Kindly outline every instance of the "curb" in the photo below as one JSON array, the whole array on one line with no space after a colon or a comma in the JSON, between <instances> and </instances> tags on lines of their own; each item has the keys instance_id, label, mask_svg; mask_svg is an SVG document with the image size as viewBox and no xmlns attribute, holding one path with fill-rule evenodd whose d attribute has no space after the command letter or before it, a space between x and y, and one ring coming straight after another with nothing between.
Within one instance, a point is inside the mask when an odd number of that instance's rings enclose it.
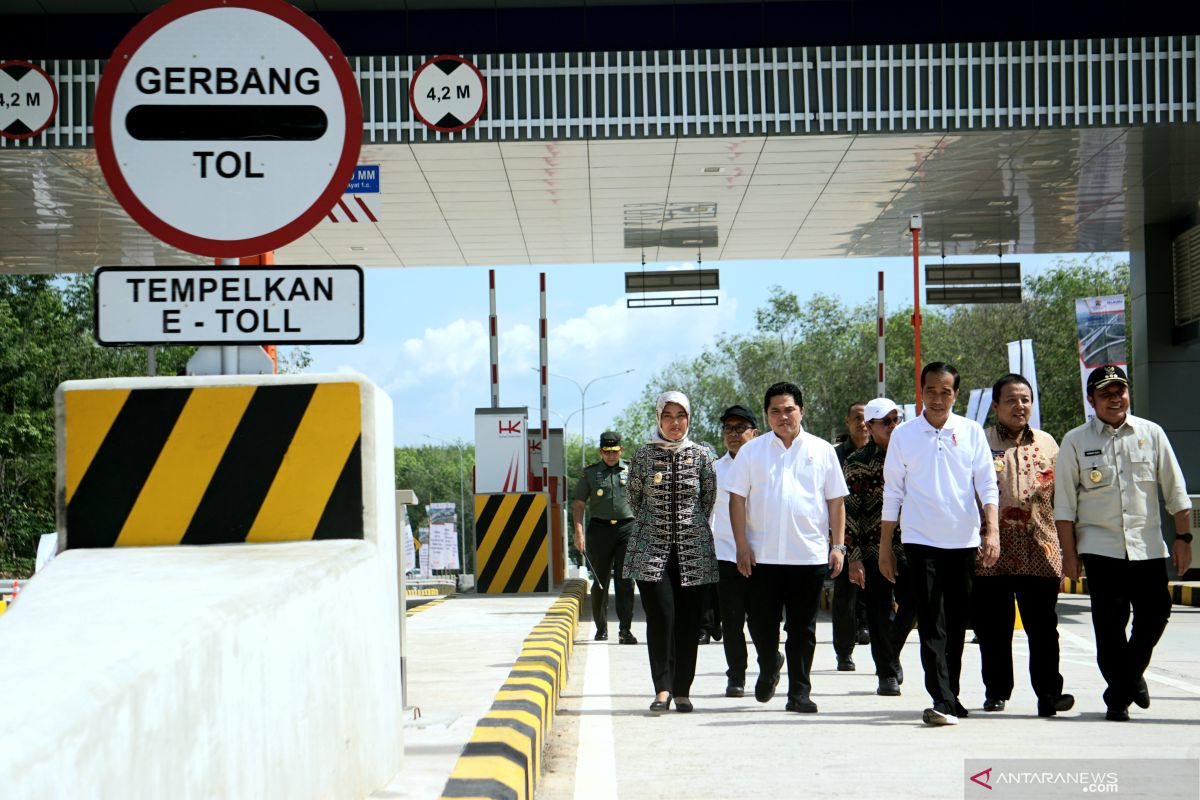
<instances>
[{"instance_id":1,"label":"curb","mask_svg":"<svg viewBox=\"0 0 1200 800\"><path fill-rule=\"evenodd\" d=\"M567 670L586 586L583 580L569 580L564 585L559 598L525 639L519 656L486 715L480 719L443 789L441 798L492 798L496 800L532 800L540 776L542 751L567 674Z\"/></svg>"}]
</instances>

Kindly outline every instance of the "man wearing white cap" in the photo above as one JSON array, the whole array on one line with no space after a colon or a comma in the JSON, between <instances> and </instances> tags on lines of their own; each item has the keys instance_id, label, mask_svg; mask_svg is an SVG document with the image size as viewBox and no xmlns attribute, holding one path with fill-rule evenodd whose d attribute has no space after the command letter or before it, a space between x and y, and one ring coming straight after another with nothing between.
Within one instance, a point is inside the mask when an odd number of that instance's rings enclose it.
<instances>
[{"instance_id":1,"label":"man wearing white cap","mask_svg":"<svg viewBox=\"0 0 1200 800\"><path fill-rule=\"evenodd\" d=\"M893 428L899 424L899 408L889 398L876 398L866 404L864 414L870 437L866 445L846 458L844 472L849 494L846 499L846 534L851 546L849 571L850 581L861 588L865 594L871 651L878 682L877 695L898 696L903 674L899 659L900 653L913 626L915 608L909 587L904 553L898 538L893 538L893 550L897 566L894 585L880 574L878 563L885 459Z\"/></svg>"}]
</instances>

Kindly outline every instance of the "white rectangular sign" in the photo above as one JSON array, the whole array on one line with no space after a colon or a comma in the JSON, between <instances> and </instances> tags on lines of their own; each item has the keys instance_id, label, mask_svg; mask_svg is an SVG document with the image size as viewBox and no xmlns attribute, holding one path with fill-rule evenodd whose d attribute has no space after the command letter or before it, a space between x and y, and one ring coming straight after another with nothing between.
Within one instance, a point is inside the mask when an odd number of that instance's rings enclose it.
<instances>
[{"instance_id":1,"label":"white rectangular sign","mask_svg":"<svg viewBox=\"0 0 1200 800\"><path fill-rule=\"evenodd\" d=\"M483 408L475 410L475 436L476 452L475 475L475 493L480 494L524 492L528 490L527 407Z\"/></svg>"},{"instance_id":2,"label":"white rectangular sign","mask_svg":"<svg viewBox=\"0 0 1200 800\"><path fill-rule=\"evenodd\" d=\"M157 344L231 345L236 344L351 344L363 340L363 273L359 266L215 267L100 267L95 274L95 333L97 341L105 346Z\"/></svg>"}]
</instances>

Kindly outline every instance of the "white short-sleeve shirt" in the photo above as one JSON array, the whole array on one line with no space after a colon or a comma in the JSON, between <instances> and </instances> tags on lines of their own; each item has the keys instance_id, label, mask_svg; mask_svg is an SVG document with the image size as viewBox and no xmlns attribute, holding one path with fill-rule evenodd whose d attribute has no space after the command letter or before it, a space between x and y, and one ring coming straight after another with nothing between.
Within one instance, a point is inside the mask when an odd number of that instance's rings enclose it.
<instances>
[{"instance_id":1,"label":"white short-sleeve shirt","mask_svg":"<svg viewBox=\"0 0 1200 800\"><path fill-rule=\"evenodd\" d=\"M717 480L717 492L711 525L713 533L717 560L736 562L736 546L729 515L729 495L724 486L724 481L735 459L727 452L713 464Z\"/></svg>"},{"instance_id":2,"label":"white short-sleeve shirt","mask_svg":"<svg viewBox=\"0 0 1200 800\"><path fill-rule=\"evenodd\" d=\"M829 526L828 501L849 494L833 445L801 430L789 448L774 432L760 436L744 444L733 461L723 486L726 491L746 498L747 511L746 536L759 564L814 565L829 563Z\"/></svg>"}]
</instances>

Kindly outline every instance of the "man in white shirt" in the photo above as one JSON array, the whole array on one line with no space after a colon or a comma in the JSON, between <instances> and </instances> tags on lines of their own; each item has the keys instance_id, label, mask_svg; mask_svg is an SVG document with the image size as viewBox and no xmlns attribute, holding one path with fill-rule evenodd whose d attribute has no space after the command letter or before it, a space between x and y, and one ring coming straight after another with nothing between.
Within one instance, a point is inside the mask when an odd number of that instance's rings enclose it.
<instances>
[{"instance_id":1,"label":"man in white shirt","mask_svg":"<svg viewBox=\"0 0 1200 800\"><path fill-rule=\"evenodd\" d=\"M1087 400L1095 408L1095 418L1065 434L1056 464L1054 516L1063 555L1063 572L1076 581L1086 568L1099 667L1108 685L1103 697L1109 721L1127 721L1130 702L1147 709L1151 701L1143 674L1171 613L1171 600L1166 588L1168 556L1179 575L1187 571L1191 562L1190 503L1180 466L1161 426L1131 414L1127 375L1118 365L1102 365L1091 372L1086 383ZM1160 490L1167 511L1172 514L1175 536L1168 552L1158 511ZM1133 624L1129 636L1125 634L1132 609Z\"/></svg>"},{"instance_id":2,"label":"man in white shirt","mask_svg":"<svg viewBox=\"0 0 1200 800\"><path fill-rule=\"evenodd\" d=\"M894 429L884 463L884 490L879 557L879 573L894 583L897 568L891 541L902 511L904 523L901 536L917 610L920 650L926 686L934 705L924 711L923 720L928 725L953 725L968 713L959 700L961 664L976 555L982 565L991 567L999 556L998 493L993 460L982 426L951 412L959 390L959 374L951 364L931 361L921 372L922 414ZM981 538L979 504L983 506L987 524Z\"/></svg>"},{"instance_id":3,"label":"man in white shirt","mask_svg":"<svg viewBox=\"0 0 1200 800\"><path fill-rule=\"evenodd\" d=\"M844 499L848 492L833 445L802 430L803 404L801 389L792 383L775 383L765 393L764 408L772 432L744 444L725 480L739 573L749 578L747 608L760 671L755 688L755 699L764 703L773 698L784 660L778 651L780 622L786 609L790 632L785 647L789 681L786 710L813 714L819 709L810 698L810 674L816 643L816 623L820 594L827 576L837 577L844 565Z\"/></svg>"},{"instance_id":4,"label":"man in white shirt","mask_svg":"<svg viewBox=\"0 0 1200 800\"><path fill-rule=\"evenodd\" d=\"M754 413L740 404L725 409L720 418L726 453L714 463L718 486L712 525L720 578L718 588L718 602L727 672L726 697L743 698L748 657L745 635L747 578L738 572L735 540L730 522L728 493L722 484L742 446L758 435L757 424Z\"/></svg>"}]
</instances>

